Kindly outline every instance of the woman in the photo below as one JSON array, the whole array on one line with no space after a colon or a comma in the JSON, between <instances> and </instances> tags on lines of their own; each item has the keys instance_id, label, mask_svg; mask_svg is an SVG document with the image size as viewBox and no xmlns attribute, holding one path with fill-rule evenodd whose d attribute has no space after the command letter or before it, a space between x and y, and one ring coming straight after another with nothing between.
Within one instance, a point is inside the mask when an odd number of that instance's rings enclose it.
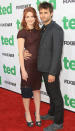
<instances>
[{"instance_id":1,"label":"woman","mask_svg":"<svg viewBox=\"0 0 75 131\"><path fill-rule=\"evenodd\" d=\"M29 107L30 103L30 99L32 96L33 94L35 106L35 110L36 114L35 112L36 124L37 126L41 126L40 113L40 90L42 77L40 72L37 71L37 58L38 50L40 42L40 31L39 24L36 12L34 8L30 7L29 7L25 9L24 8L23 18L21 24L23 28L19 31L17 36L18 40L19 56L20 63L21 75L21 93L23 98L23 102L25 110L25 115L27 123L28 126L31 127L33 126L33 121L32 121L30 112ZM29 51L32 55L31 54L30 59L26 60L24 58L24 48Z\"/></svg>"}]
</instances>

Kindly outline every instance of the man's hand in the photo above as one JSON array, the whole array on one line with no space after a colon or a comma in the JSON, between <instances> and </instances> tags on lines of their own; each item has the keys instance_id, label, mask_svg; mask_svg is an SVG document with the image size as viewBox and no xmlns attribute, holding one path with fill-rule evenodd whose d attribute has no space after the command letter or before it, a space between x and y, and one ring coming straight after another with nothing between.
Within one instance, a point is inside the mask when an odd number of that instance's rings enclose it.
<instances>
[{"instance_id":1,"label":"man's hand","mask_svg":"<svg viewBox=\"0 0 75 131\"><path fill-rule=\"evenodd\" d=\"M48 82L52 83L53 82L55 81L55 76L51 75L48 75Z\"/></svg>"},{"instance_id":2,"label":"man's hand","mask_svg":"<svg viewBox=\"0 0 75 131\"><path fill-rule=\"evenodd\" d=\"M32 56L31 52L30 54L28 50L25 50L24 53L24 59L26 60L30 59L31 55Z\"/></svg>"}]
</instances>

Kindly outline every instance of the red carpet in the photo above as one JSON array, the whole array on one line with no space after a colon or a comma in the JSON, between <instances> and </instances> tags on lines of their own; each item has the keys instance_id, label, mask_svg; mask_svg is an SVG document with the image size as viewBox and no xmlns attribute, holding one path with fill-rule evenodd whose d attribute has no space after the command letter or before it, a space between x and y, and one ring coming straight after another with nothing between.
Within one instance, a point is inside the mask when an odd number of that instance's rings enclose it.
<instances>
[{"instance_id":1,"label":"red carpet","mask_svg":"<svg viewBox=\"0 0 75 131\"><path fill-rule=\"evenodd\" d=\"M41 127L37 127L35 126L31 128L28 128L25 122L24 112L24 108L22 103L22 99L20 94L17 94L13 92L0 88L0 131L31 131L29 130L34 131L43 131L43 128L46 127L52 123L52 121L42 121L42 125ZM64 115L65 116L64 119L64 129L60 131L75 131L75 113L67 111L68 110L65 110ZM41 102L41 114L43 114L47 113L49 106L48 104ZM32 117L33 121L35 121L34 114L34 104L32 99L31 101L31 107Z\"/></svg>"}]
</instances>

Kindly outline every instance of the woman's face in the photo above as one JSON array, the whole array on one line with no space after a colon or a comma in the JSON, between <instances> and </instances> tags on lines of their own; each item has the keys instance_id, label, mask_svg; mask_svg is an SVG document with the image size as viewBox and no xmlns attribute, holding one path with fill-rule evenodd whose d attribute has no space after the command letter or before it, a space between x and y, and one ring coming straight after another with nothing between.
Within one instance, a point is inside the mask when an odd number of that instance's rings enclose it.
<instances>
[{"instance_id":1,"label":"woman's face","mask_svg":"<svg viewBox=\"0 0 75 131\"><path fill-rule=\"evenodd\" d=\"M32 12L28 12L26 15L25 20L28 26L29 25L34 25L35 19Z\"/></svg>"}]
</instances>

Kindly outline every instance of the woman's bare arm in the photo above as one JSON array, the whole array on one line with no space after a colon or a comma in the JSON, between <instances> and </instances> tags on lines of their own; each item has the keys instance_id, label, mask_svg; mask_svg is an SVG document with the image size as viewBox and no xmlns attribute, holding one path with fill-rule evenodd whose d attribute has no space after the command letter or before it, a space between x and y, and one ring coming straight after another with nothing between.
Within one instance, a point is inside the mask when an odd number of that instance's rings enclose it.
<instances>
[{"instance_id":1,"label":"woman's bare arm","mask_svg":"<svg viewBox=\"0 0 75 131\"><path fill-rule=\"evenodd\" d=\"M21 69L22 73L25 69L24 64L24 59L23 55L24 51L24 44L25 40L23 38L19 38L18 40L18 44L19 54L19 58Z\"/></svg>"},{"instance_id":2,"label":"woman's bare arm","mask_svg":"<svg viewBox=\"0 0 75 131\"><path fill-rule=\"evenodd\" d=\"M18 38L18 45L19 53L19 57L20 65L22 73L22 78L26 80L27 80L28 76L28 75L25 69L24 62L24 46L25 40L22 38Z\"/></svg>"}]
</instances>

